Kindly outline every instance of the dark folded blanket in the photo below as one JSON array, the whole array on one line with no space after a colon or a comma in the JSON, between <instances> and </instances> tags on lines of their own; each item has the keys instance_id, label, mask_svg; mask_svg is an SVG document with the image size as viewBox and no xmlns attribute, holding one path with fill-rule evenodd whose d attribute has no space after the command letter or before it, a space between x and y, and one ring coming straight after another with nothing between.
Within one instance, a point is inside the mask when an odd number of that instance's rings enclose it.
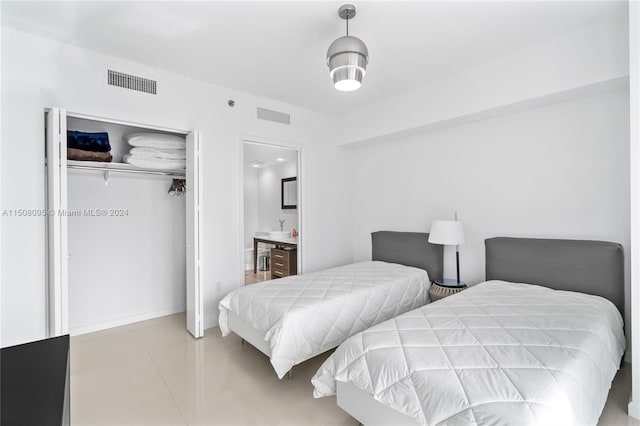
<instances>
[{"instance_id":1,"label":"dark folded blanket","mask_svg":"<svg viewBox=\"0 0 640 426\"><path fill-rule=\"evenodd\" d=\"M97 152L107 152L111 151L111 146L110 148L108 133L104 132L94 133L90 133L78 131L67 131L67 147L88 151Z\"/></svg>"},{"instance_id":2,"label":"dark folded blanket","mask_svg":"<svg viewBox=\"0 0 640 426\"><path fill-rule=\"evenodd\" d=\"M72 148L67 148L67 159L72 160L84 161L107 162L112 162L112 155L108 152L95 152Z\"/></svg>"}]
</instances>

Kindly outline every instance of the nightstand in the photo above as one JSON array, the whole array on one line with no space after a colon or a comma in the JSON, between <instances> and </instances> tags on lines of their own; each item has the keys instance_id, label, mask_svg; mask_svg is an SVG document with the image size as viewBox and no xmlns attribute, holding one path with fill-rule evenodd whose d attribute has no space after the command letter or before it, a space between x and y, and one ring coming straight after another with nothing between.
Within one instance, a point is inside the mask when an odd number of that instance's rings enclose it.
<instances>
[{"instance_id":1,"label":"nightstand","mask_svg":"<svg viewBox=\"0 0 640 426\"><path fill-rule=\"evenodd\" d=\"M431 286L429 292L430 301L433 302L459 292L467 288L466 284L462 282L458 283L455 279L445 279L443 280L439 280L433 281Z\"/></svg>"}]
</instances>

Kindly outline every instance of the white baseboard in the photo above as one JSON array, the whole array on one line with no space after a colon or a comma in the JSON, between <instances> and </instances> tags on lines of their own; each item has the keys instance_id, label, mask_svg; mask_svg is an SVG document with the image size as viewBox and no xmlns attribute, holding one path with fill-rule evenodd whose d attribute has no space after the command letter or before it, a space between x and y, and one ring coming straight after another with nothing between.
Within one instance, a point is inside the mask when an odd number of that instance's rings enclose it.
<instances>
[{"instance_id":1,"label":"white baseboard","mask_svg":"<svg viewBox=\"0 0 640 426\"><path fill-rule=\"evenodd\" d=\"M185 311L184 307L172 307L164 309L145 313L128 317L84 326L70 329L70 335L75 336L121 326L133 323L178 313ZM216 322L217 324L217 317Z\"/></svg>"},{"instance_id":2,"label":"white baseboard","mask_svg":"<svg viewBox=\"0 0 640 426\"><path fill-rule=\"evenodd\" d=\"M628 414L629 416L640 420L640 404L636 401L630 401L628 405Z\"/></svg>"}]
</instances>

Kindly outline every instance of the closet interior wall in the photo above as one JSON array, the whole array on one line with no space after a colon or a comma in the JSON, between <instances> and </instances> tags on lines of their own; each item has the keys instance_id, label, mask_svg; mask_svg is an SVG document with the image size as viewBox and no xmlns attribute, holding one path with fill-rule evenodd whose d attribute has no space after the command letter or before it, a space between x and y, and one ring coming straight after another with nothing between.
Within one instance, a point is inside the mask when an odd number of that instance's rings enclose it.
<instances>
[{"instance_id":1,"label":"closet interior wall","mask_svg":"<svg viewBox=\"0 0 640 426\"><path fill-rule=\"evenodd\" d=\"M168 191L173 179L168 176L133 173L111 172L107 177L103 172L91 170L78 170L69 168L67 178L69 218L68 222L69 272L69 329L72 334L80 334L186 310L185 197L169 196ZM149 130L129 126L69 117L67 121L67 129L91 132L108 132L112 148L113 162L120 162L130 147L121 137L130 133Z\"/></svg>"}]
</instances>

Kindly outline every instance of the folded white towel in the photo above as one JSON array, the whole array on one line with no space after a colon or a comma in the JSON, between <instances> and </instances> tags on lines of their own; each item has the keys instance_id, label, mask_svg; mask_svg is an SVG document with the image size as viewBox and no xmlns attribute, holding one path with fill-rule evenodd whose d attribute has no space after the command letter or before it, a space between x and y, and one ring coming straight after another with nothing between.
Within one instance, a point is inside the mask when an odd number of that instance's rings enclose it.
<instances>
[{"instance_id":1,"label":"folded white towel","mask_svg":"<svg viewBox=\"0 0 640 426\"><path fill-rule=\"evenodd\" d=\"M176 135L157 133L151 133L139 132L137 133L133 133L125 136L125 139L131 146L144 147L166 149L186 149L186 142L184 138Z\"/></svg>"},{"instance_id":2,"label":"folded white towel","mask_svg":"<svg viewBox=\"0 0 640 426\"><path fill-rule=\"evenodd\" d=\"M154 169L167 170L171 170L182 169L186 168L186 160L170 159L158 159L142 157L135 155L130 154L126 154L123 158L124 162L138 167Z\"/></svg>"},{"instance_id":3,"label":"folded white towel","mask_svg":"<svg viewBox=\"0 0 640 426\"><path fill-rule=\"evenodd\" d=\"M159 148L139 147L135 147L130 150L130 154L146 158L161 159L173 159L182 160L186 159L186 149L163 149Z\"/></svg>"}]
</instances>

